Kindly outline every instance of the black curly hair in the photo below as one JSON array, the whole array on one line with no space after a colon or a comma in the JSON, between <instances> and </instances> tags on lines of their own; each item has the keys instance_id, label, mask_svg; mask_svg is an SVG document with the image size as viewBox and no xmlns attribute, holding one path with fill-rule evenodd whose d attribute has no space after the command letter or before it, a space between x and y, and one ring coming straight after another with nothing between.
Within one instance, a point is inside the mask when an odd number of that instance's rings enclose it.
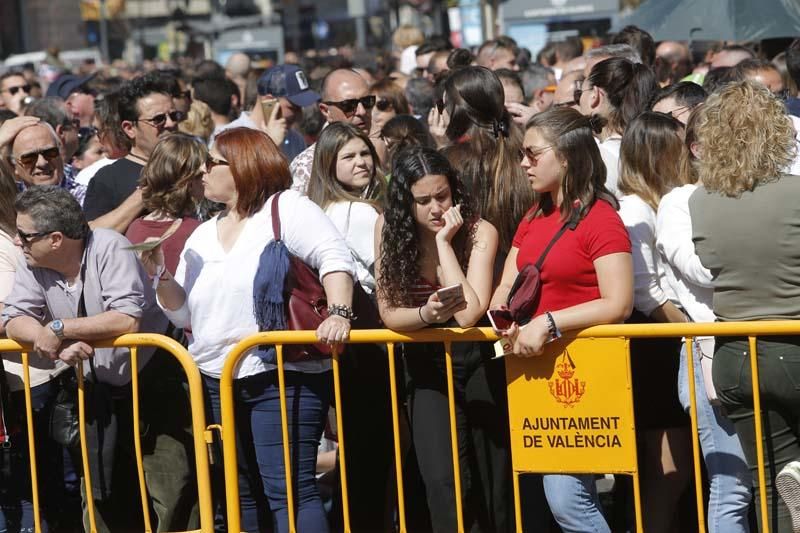
<instances>
[{"instance_id":1,"label":"black curly hair","mask_svg":"<svg viewBox=\"0 0 800 533\"><path fill-rule=\"evenodd\" d=\"M460 210L464 223L453 239L452 244L462 269L466 272L479 216L457 173L446 158L434 149L421 146L413 146L398 153L394 160L389 186L385 197L384 222L380 255L381 261L377 279L377 285L381 298L394 307L408 307L413 305L408 289L419 282L420 238L418 228L413 214L414 198L410 189L418 180L430 175L444 175L447 179L452 194L452 205L461 205Z\"/></svg>"}]
</instances>

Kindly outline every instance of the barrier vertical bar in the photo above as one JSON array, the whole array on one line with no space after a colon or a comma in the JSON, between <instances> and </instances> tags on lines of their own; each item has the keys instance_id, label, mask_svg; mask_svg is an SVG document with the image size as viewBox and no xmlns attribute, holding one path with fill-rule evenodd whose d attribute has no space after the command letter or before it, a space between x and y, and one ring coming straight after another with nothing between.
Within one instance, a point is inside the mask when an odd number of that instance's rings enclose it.
<instances>
[{"instance_id":1,"label":"barrier vertical bar","mask_svg":"<svg viewBox=\"0 0 800 533\"><path fill-rule=\"evenodd\" d=\"M406 533L407 531L405 511L402 454L399 419L399 409L398 400L396 364L395 357L395 344L391 342L386 343L387 348L390 380L393 434L394 440L395 471L397 490L400 533Z\"/></svg>"},{"instance_id":2,"label":"barrier vertical bar","mask_svg":"<svg viewBox=\"0 0 800 533\"><path fill-rule=\"evenodd\" d=\"M347 483L346 452L343 425L344 410L342 409L341 398L340 367L340 362L341 356L338 345L334 345L332 351L332 361L334 388L335 404L337 424L337 432L339 452L339 459L342 499L342 506L344 526L345 533L349 533L351 529L350 525L349 506L349 493Z\"/></svg>"},{"instance_id":3,"label":"barrier vertical bar","mask_svg":"<svg viewBox=\"0 0 800 533\"><path fill-rule=\"evenodd\" d=\"M141 444L139 410L138 358L138 348L134 346L130 348L131 364L131 376L133 416L133 431L138 479L141 503L143 512L144 526L146 533L152 533L152 528L149 510L148 497L144 474L143 461Z\"/></svg>"},{"instance_id":4,"label":"barrier vertical bar","mask_svg":"<svg viewBox=\"0 0 800 533\"><path fill-rule=\"evenodd\" d=\"M517 472L512 472L513 486L514 510L515 515L516 533L524 533L523 530L521 510L520 489L519 484L519 478L520 474Z\"/></svg>"},{"instance_id":5,"label":"barrier vertical bar","mask_svg":"<svg viewBox=\"0 0 800 533\"><path fill-rule=\"evenodd\" d=\"M279 392L281 415L281 427L282 431L287 501L288 520L289 532L296 533L296 527L293 485L289 436L288 425L288 417L286 401L285 374L283 352L283 344L276 344L275 346L277 357L277 367L279 386Z\"/></svg>"},{"instance_id":6,"label":"barrier vertical bar","mask_svg":"<svg viewBox=\"0 0 800 533\"><path fill-rule=\"evenodd\" d=\"M456 415L452 355L452 344L449 340L444 343L445 349L446 370L447 378L448 400L451 440L451 447L453 463L453 469L456 507L458 532L463 533L464 529L463 516L459 453Z\"/></svg>"},{"instance_id":7,"label":"barrier vertical bar","mask_svg":"<svg viewBox=\"0 0 800 533\"><path fill-rule=\"evenodd\" d=\"M31 489L35 531L39 532L42 531L39 495L37 464L35 442L35 433L33 415L30 377L29 356L28 352L24 351L20 353L23 369L23 378L25 402L29 455L29 460L31 476Z\"/></svg>"},{"instance_id":8,"label":"barrier vertical bar","mask_svg":"<svg viewBox=\"0 0 800 533\"><path fill-rule=\"evenodd\" d=\"M645 533L643 525L640 479L638 471L632 475L633 481L634 502L636 529L638 533Z\"/></svg>"},{"instance_id":9,"label":"barrier vertical bar","mask_svg":"<svg viewBox=\"0 0 800 533\"><path fill-rule=\"evenodd\" d=\"M754 417L755 429L756 450L758 471L760 503L762 516L761 533L769 533L769 516L766 489L766 480L764 460L763 439L763 429L761 415L761 405L758 368L756 338L755 336L748 336L749 344Z\"/></svg>"},{"instance_id":10,"label":"barrier vertical bar","mask_svg":"<svg viewBox=\"0 0 800 533\"><path fill-rule=\"evenodd\" d=\"M84 486L85 498L89 520L90 533L96 533L97 529L95 513L94 499L92 485L87 444L86 431L85 398L85 383L83 373L83 362L77 365L75 370L77 375L78 389L79 427Z\"/></svg>"},{"instance_id":11,"label":"barrier vertical bar","mask_svg":"<svg viewBox=\"0 0 800 533\"><path fill-rule=\"evenodd\" d=\"M688 380L690 400L690 414L692 434L692 448L693 454L696 501L698 517L698 526L701 533L706 532L705 508L704 504L702 476L700 458L698 423L697 414L697 402L695 372L694 349L694 337L687 337L685 341L687 357Z\"/></svg>"}]
</instances>

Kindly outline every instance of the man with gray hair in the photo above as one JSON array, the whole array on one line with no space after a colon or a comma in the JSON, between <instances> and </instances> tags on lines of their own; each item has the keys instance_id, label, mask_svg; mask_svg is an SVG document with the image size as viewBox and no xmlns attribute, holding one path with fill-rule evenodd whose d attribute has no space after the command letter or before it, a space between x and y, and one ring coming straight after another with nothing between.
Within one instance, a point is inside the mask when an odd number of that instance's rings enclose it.
<instances>
[{"instance_id":1,"label":"man with gray hair","mask_svg":"<svg viewBox=\"0 0 800 533\"><path fill-rule=\"evenodd\" d=\"M19 192L33 185L57 185L69 191L78 201L82 203L87 188L75 182L73 176L65 175L65 160L63 144L57 133L50 124L34 116L24 116L8 120L0 128L0 149L7 155L7 159L13 168Z\"/></svg>"},{"instance_id":2,"label":"man with gray hair","mask_svg":"<svg viewBox=\"0 0 800 533\"><path fill-rule=\"evenodd\" d=\"M18 265L13 289L5 300L1 318L9 338L31 345L40 357L80 367L92 385L87 391L87 435L98 531L129 531L141 528L135 517L138 492L133 461L130 383L132 370L139 373L140 421L148 430L143 443L143 461L148 492L154 502L159 531L187 530L197 526L190 521L192 502L185 501L193 486L189 401L181 385L182 371L173 356L150 348L139 349L138 369L132 369L128 348L92 348L92 342L138 331L165 333L168 321L157 305L152 281L148 278L126 238L113 230L90 229L78 203L66 190L56 186L34 186L23 191L16 199L16 245L22 249L25 260Z\"/></svg>"}]
</instances>

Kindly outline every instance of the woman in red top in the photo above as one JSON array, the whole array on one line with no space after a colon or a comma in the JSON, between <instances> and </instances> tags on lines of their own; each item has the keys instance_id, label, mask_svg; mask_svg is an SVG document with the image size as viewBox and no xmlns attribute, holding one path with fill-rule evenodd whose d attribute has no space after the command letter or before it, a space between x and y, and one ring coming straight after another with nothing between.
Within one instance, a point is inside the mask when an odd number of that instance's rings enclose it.
<instances>
[{"instance_id":1,"label":"woman in red top","mask_svg":"<svg viewBox=\"0 0 800 533\"><path fill-rule=\"evenodd\" d=\"M491 306L494 310L503 308L518 272L528 263L535 263L557 232L572 217L577 217L577 225L563 234L550 250L541 270L541 290L538 304L527 325L513 324L507 331L498 332L513 341L514 353L523 358L542 354L544 345L562 332L602 324L623 322L631 313L633 302L633 277L630 240L617 211L617 201L605 186L606 169L593 137L593 130L599 129L602 119L585 117L574 109L558 108L538 114L528 124L523 143L523 166L538 200L520 224L507 257L501 281L493 296ZM589 475L544 475L545 493L554 516L565 532L591 531L604 532L610 531L600 511L593 478Z\"/></svg>"},{"instance_id":2,"label":"woman in red top","mask_svg":"<svg viewBox=\"0 0 800 533\"><path fill-rule=\"evenodd\" d=\"M176 219L182 219L182 223L173 235L164 242L161 247L165 255L165 268L174 275L186 241L191 234L200 224L196 212L197 204L203 197L203 188L201 180L208 153L206 146L195 137L182 133L174 133L163 138L156 146L150 158L141 173L139 185L142 191L143 204L148 214L133 221L126 233L126 237L134 244L163 235Z\"/></svg>"}]
</instances>

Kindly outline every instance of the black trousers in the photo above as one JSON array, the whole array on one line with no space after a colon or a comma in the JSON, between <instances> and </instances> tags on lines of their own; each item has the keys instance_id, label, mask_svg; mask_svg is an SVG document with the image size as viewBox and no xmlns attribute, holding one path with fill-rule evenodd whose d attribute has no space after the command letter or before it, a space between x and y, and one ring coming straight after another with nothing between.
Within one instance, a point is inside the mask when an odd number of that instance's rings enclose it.
<instances>
[{"instance_id":1,"label":"black trousers","mask_svg":"<svg viewBox=\"0 0 800 533\"><path fill-rule=\"evenodd\" d=\"M462 504L465 531L505 532L514 529L512 478L505 373L503 361L492 359L492 345L488 343L452 343L457 436L462 493ZM456 530L457 522L444 351L442 344L408 344L404 346L406 360L408 403L410 413L412 438L426 492L433 531L449 533Z\"/></svg>"}]
</instances>

